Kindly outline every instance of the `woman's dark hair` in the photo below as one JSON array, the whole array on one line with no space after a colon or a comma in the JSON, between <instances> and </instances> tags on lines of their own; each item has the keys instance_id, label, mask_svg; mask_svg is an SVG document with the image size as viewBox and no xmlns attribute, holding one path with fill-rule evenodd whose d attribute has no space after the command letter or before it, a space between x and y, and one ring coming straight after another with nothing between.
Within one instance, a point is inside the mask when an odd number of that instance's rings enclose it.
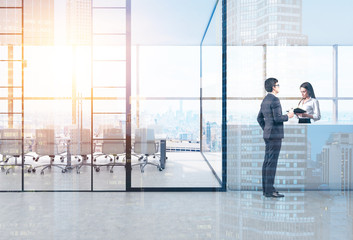
<instances>
[{"instance_id":1,"label":"woman's dark hair","mask_svg":"<svg viewBox=\"0 0 353 240\"><path fill-rule=\"evenodd\" d=\"M312 98L316 98L315 95L312 85L308 82L305 82L301 84L300 87L300 88L304 88L308 91L308 95Z\"/></svg>"},{"instance_id":2,"label":"woman's dark hair","mask_svg":"<svg viewBox=\"0 0 353 240\"><path fill-rule=\"evenodd\" d=\"M268 92L272 92L273 88L278 81L276 78L268 78L265 82L264 86L266 91Z\"/></svg>"}]
</instances>

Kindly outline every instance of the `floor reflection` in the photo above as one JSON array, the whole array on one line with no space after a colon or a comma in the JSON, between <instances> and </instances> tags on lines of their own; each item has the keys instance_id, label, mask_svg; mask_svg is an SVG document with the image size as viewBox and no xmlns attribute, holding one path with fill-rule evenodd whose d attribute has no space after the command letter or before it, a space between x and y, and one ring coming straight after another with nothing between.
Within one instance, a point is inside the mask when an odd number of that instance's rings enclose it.
<instances>
[{"instance_id":1,"label":"floor reflection","mask_svg":"<svg viewBox=\"0 0 353 240\"><path fill-rule=\"evenodd\" d=\"M0 209L0 228L2 239L33 239L67 239L70 232L71 239L119 239L130 240L161 239L165 240L196 239L203 240L207 239L218 240L236 239L241 240L259 240L263 239L288 240L333 240L352 240L353 231L353 192L320 192L316 191L298 192L283 192L286 197L279 199L264 198L261 192L229 191L227 192L112 192L98 192L69 193L65 192L23 193L2 193L1 197L4 207ZM102 230L97 231L97 227Z\"/></svg>"},{"instance_id":2,"label":"floor reflection","mask_svg":"<svg viewBox=\"0 0 353 240\"><path fill-rule=\"evenodd\" d=\"M289 192L285 193L285 198L280 199L268 198L264 198L261 192L228 192L222 202L221 231L222 235L221 239L316 239L352 239L353 196L353 192Z\"/></svg>"}]
</instances>

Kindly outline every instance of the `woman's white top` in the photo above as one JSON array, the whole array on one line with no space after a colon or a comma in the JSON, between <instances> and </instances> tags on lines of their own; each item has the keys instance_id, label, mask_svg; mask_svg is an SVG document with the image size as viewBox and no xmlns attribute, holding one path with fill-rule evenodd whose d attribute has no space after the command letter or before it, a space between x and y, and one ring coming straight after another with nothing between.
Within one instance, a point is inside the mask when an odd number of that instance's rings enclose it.
<instances>
[{"instance_id":1,"label":"woman's white top","mask_svg":"<svg viewBox=\"0 0 353 240\"><path fill-rule=\"evenodd\" d=\"M313 116L313 120L316 121L317 121L321 119L321 115L320 111L319 104L318 100L315 98L311 98L304 103L303 99L299 104L299 107L305 110L306 110L306 114L309 114Z\"/></svg>"}]
</instances>

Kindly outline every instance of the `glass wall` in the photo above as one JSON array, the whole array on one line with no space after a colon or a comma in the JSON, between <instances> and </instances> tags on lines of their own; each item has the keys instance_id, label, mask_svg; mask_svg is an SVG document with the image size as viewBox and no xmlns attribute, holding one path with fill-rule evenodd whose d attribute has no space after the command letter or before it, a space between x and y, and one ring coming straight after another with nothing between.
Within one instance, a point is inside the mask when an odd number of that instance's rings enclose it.
<instances>
[{"instance_id":1,"label":"glass wall","mask_svg":"<svg viewBox=\"0 0 353 240\"><path fill-rule=\"evenodd\" d=\"M21 46L23 33L22 30L22 6L20 1L11 1L11 3L0 1L0 65L0 165L1 169L0 176L0 191L22 191L22 173L21 169L22 163L22 103L21 99L22 95L22 50ZM7 9L3 7L7 6L12 8Z\"/></svg>"},{"instance_id":2,"label":"glass wall","mask_svg":"<svg viewBox=\"0 0 353 240\"><path fill-rule=\"evenodd\" d=\"M286 8L280 8L281 1L264 2L255 6L255 2L233 1L216 1L200 44L169 44L170 39L162 34L152 37L163 39L166 44L138 44L131 46L130 15L127 11L131 1L88 1L85 5L64 4L56 10L56 16L66 17L67 26L54 18L52 5L28 6L27 19L23 18L25 32L21 32L23 12L20 1L0 1L7 9L1 8L0 40L0 166L2 170L0 191L94 190L101 191L160 189L219 189L226 170L228 189L245 190L260 190L264 145L261 131L256 119L262 99L266 94L263 85L265 78L274 77L280 80L280 97L283 112L297 106L301 98L299 87L303 82L311 82L320 105L321 119L308 125L298 124L297 116L285 123L285 136L279 161L276 182L279 189L335 189L344 190L353 188L352 152L353 138L353 121L350 107L353 99L350 77L353 73L350 64L353 53L352 46L309 46L308 36L302 33L301 1L289 1ZM226 87L227 93L227 138L222 138L222 91ZM222 29L222 15L227 12L227 68L223 70L222 46L225 33ZM227 140L227 170L222 168L222 143ZM156 9L155 19L165 19L164 12ZM146 23L143 15L139 9L137 20ZM228 76L226 86L222 83L224 70ZM51 29L55 21L57 32L55 38ZM147 36L149 32L142 27L139 31ZM222 5L227 4L227 11L222 11Z\"/></svg>"},{"instance_id":3,"label":"glass wall","mask_svg":"<svg viewBox=\"0 0 353 240\"><path fill-rule=\"evenodd\" d=\"M199 62L200 50L198 46L135 46L133 50L133 61L137 65L133 65L132 84L132 134L133 138L132 175L132 188L202 188L219 187L219 184L201 154L200 149L200 93ZM166 154L167 158L164 170L159 168L159 160L162 149L162 141L166 142ZM140 145L145 146L144 150Z\"/></svg>"},{"instance_id":4,"label":"glass wall","mask_svg":"<svg viewBox=\"0 0 353 240\"><path fill-rule=\"evenodd\" d=\"M228 46L227 54L228 62L228 82L227 86L228 102L228 188L234 190L256 190L261 191L261 172L264 155L264 142L262 136L262 131L256 120L262 99L265 94L263 89L265 77L274 77L279 80L280 88L279 97L281 101L283 113L287 110L297 107L301 97L299 87L304 82L311 82L321 110L321 119L310 124L298 124L297 116L286 122L284 128L285 132L276 175L276 188L284 190L313 190L322 189L343 190L352 189L353 185L352 170L351 166L352 160L351 150L353 145L353 120L350 113L349 104L352 100L353 96L345 91L350 70L347 66L350 61L352 47L322 46L252 47Z\"/></svg>"},{"instance_id":5,"label":"glass wall","mask_svg":"<svg viewBox=\"0 0 353 240\"><path fill-rule=\"evenodd\" d=\"M308 1L245 1L227 0L227 69L227 123L228 133L227 166L228 188L236 190L262 190L261 173L264 156L264 143L262 137L263 133L256 120L262 99L267 94L264 90L264 82L266 78L273 77L279 79L280 89L279 95L283 112L296 107L301 99L300 85L305 82L310 82L313 86L321 111L321 119L307 124L298 124L298 117L291 118L284 126L285 135L278 164L275 187L286 190L321 189L344 190L353 189L351 148L353 130L350 106L353 96L350 83L352 50L350 33L345 30L350 28L351 21L345 21L350 15L348 10L350 5L344 1L334 2L320 2L320 14L316 14L318 5ZM341 16L336 18L335 13Z\"/></svg>"},{"instance_id":6,"label":"glass wall","mask_svg":"<svg viewBox=\"0 0 353 240\"><path fill-rule=\"evenodd\" d=\"M1 19L0 58L1 78L0 88L1 114L0 137L1 174L1 191L60 191L125 190L126 183L125 168L126 76L126 27L125 0L123 1L91 1L76 6L75 1L69 3L57 1L55 11L57 16L54 20L54 2L27 1L23 9L20 1L0 1L0 10L7 19ZM53 30L54 21L58 32L54 39ZM63 22L59 18L66 18L67 26ZM21 29L25 32L23 41ZM23 19L24 28L20 27ZM120 24L113 24L117 19ZM62 40L62 35L67 38Z\"/></svg>"},{"instance_id":7,"label":"glass wall","mask_svg":"<svg viewBox=\"0 0 353 240\"><path fill-rule=\"evenodd\" d=\"M188 22L184 16L188 13L194 14L189 1L156 1L158 8L150 2L141 8L137 1L133 2L133 19L141 23L133 34L133 38L138 39L143 43L134 45L132 51L132 145L133 156L132 154L131 188L136 189L149 189L198 190L219 189L220 185L209 164L201 153L201 143L205 137L201 125L204 120L200 116L200 90L201 86L200 77L200 56L201 52L199 44L200 37L190 30L196 21ZM207 9L207 17L202 22L202 26L207 23L215 1L208 1L213 3L208 7L206 2L201 6L197 6L197 12L202 8ZM158 161L165 150L167 158L163 169ZM195 35L197 43L189 40ZM214 69L218 67L210 65ZM181 16L178 11L183 12Z\"/></svg>"},{"instance_id":8,"label":"glass wall","mask_svg":"<svg viewBox=\"0 0 353 240\"><path fill-rule=\"evenodd\" d=\"M80 174L75 173L80 165L86 162L91 152L90 135L90 102L83 99L89 97L90 88L84 87L89 77L89 73L83 74L84 69L90 69L90 63L89 59L90 53L90 47L78 47L64 46L60 47L46 46L25 46L25 53L27 64L24 74L25 79L24 90L24 133L26 154L25 159L30 166L24 174L24 190L90 190L91 184L91 175L89 170L84 167L80 169Z\"/></svg>"},{"instance_id":9,"label":"glass wall","mask_svg":"<svg viewBox=\"0 0 353 240\"><path fill-rule=\"evenodd\" d=\"M202 130L202 154L217 178L221 185L222 173L222 26L222 2L217 1L212 15L209 24L206 29L201 45L201 91L202 95L201 102Z\"/></svg>"},{"instance_id":10,"label":"glass wall","mask_svg":"<svg viewBox=\"0 0 353 240\"><path fill-rule=\"evenodd\" d=\"M219 114L221 85L213 80L219 77L220 59L213 62L213 54L218 53L220 58L220 33L215 34L220 26L220 7L216 10L217 21L213 21L204 42L206 47L202 54L205 58L204 67L207 71L204 78L204 118L201 117L200 45L198 36L196 44L136 44L131 47L130 4L129 0L85 1L78 5L76 1L48 1L44 3L33 1L26 3L24 18L24 43L21 34L22 8L12 8L20 6L20 1L5 0L0 3L7 7L6 20L0 20L0 27L7 26L17 34L0 35L0 55L1 83L0 94L1 108L0 165L2 169L0 191L117 191L153 189L196 190L212 190L221 188L216 174L221 175L221 124ZM137 21L143 22L145 15L138 11L138 2L136 4L139 16L133 15ZM202 153L201 141L208 142L204 147L207 158ZM157 12L165 17L161 9L151 10ZM175 1L175 6L179 6L180 1ZM216 35L217 44L212 43ZM212 91L217 88L217 95ZM52 29L55 24L55 35ZM24 54L22 58L22 45Z\"/></svg>"},{"instance_id":11,"label":"glass wall","mask_svg":"<svg viewBox=\"0 0 353 240\"><path fill-rule=\"evenodd\" d=\"M18 191L22 189L22 180L21 167L22 163L21 159L22 151L22 103L21 99L22 93L22 67L21 60L22 58L21 47L12 45L5 46L0 44L0 116L0 149L1 177L0 190L5 191Z\"/></svg>"},{"instance_id":12,"label":"glass wall","mask_svg":"<svg viewBox=\"0 0 353 240\"><path fill-rule=\"evenodd\" d=\"M128 130L127 115L129 114L127 100L129 96L127 89L129 88L130 84L128 76L129 71L127 66L131 63L129 59L129 54L127 50L131 43L129 37L130 28L128 24L129 6L128 1L123 1L93 1L92 16L92 67L91 98L92 96L91 109L92 113L91 118L92 123L91 127L93 144L93 159L92 168L93 186L93 191L113 191L126 189L126 166L128 159L126 152L127 147L126 136L130 134Z\"/></svg>"}]
</instances>

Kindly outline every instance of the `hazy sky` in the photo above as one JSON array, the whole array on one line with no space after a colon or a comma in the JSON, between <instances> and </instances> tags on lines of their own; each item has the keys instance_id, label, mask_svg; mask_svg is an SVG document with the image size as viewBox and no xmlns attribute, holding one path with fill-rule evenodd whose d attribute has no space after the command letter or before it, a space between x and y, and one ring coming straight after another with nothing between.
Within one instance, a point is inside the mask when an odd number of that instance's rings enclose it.
<instances>
[{"instance_id":1,"label":"hazy sky","mask_svg":"<svg viewBox=\"0 0 353 240\"><path fill-rule=\"evenodd\" d=\"M309 36L309 45L331 45L335 44L344 45L353 45L353 0L303 0L303 33Z\"/></svg>"},{"instance_id":2,"label":"hazy sky","mask_svg":"<svg viewBox=\"0 0 353 240\"><path fill-rule=\"evenodd\" d=\"M148 0L132 0L133 42L141 44L154 45L162 44L163 45L199 45L216 1L214 0Z\"/></svg>"},{"instance_id":3,"label":"hazy sky","mask_svg":"<svg viewBox=\"0 0 353 240\"><path fill-rule=\"evenodd\" d=\"M171 45L197 45L199 44L216 0L132 0L133 32L133 39L135 43ZM353 0L302 0L303 8L303 33L309 36L309 45L331 45L335 44L344 45L353 45Z\"/></svg>"},{"instance_id":4,"label":"hazy sky","mask_svg":"<svg viewBox=\"0 0 353 240\"><path fill-rule=\"evenodd\" d=\"M201 39L216 0L132 0L132 30L133 44L150 45L199 45ZM353 0L303 0L303 33L309 36L309 45L331 45L335 44L346 45L353 45ZM56 22L55 26L56 38L57 43L64 42L65 28L65 7L66 1L62 0L55 0L55 16Z\"/></svg>"},{"instance_id":5,"label":"hazy sky","mask_svg":"<svg viewBox=\"0 0 353 240\"><path fill-rule=\"evenodd\" d=\"M132 38L133 44L150 45L199 45L208 21L216 1L214 0L132 0ZM66 25L65 23L66 19L65 14L66 0L55 0L55 23L56 43L65 43Z\"/></svg>"}]
</instances>

